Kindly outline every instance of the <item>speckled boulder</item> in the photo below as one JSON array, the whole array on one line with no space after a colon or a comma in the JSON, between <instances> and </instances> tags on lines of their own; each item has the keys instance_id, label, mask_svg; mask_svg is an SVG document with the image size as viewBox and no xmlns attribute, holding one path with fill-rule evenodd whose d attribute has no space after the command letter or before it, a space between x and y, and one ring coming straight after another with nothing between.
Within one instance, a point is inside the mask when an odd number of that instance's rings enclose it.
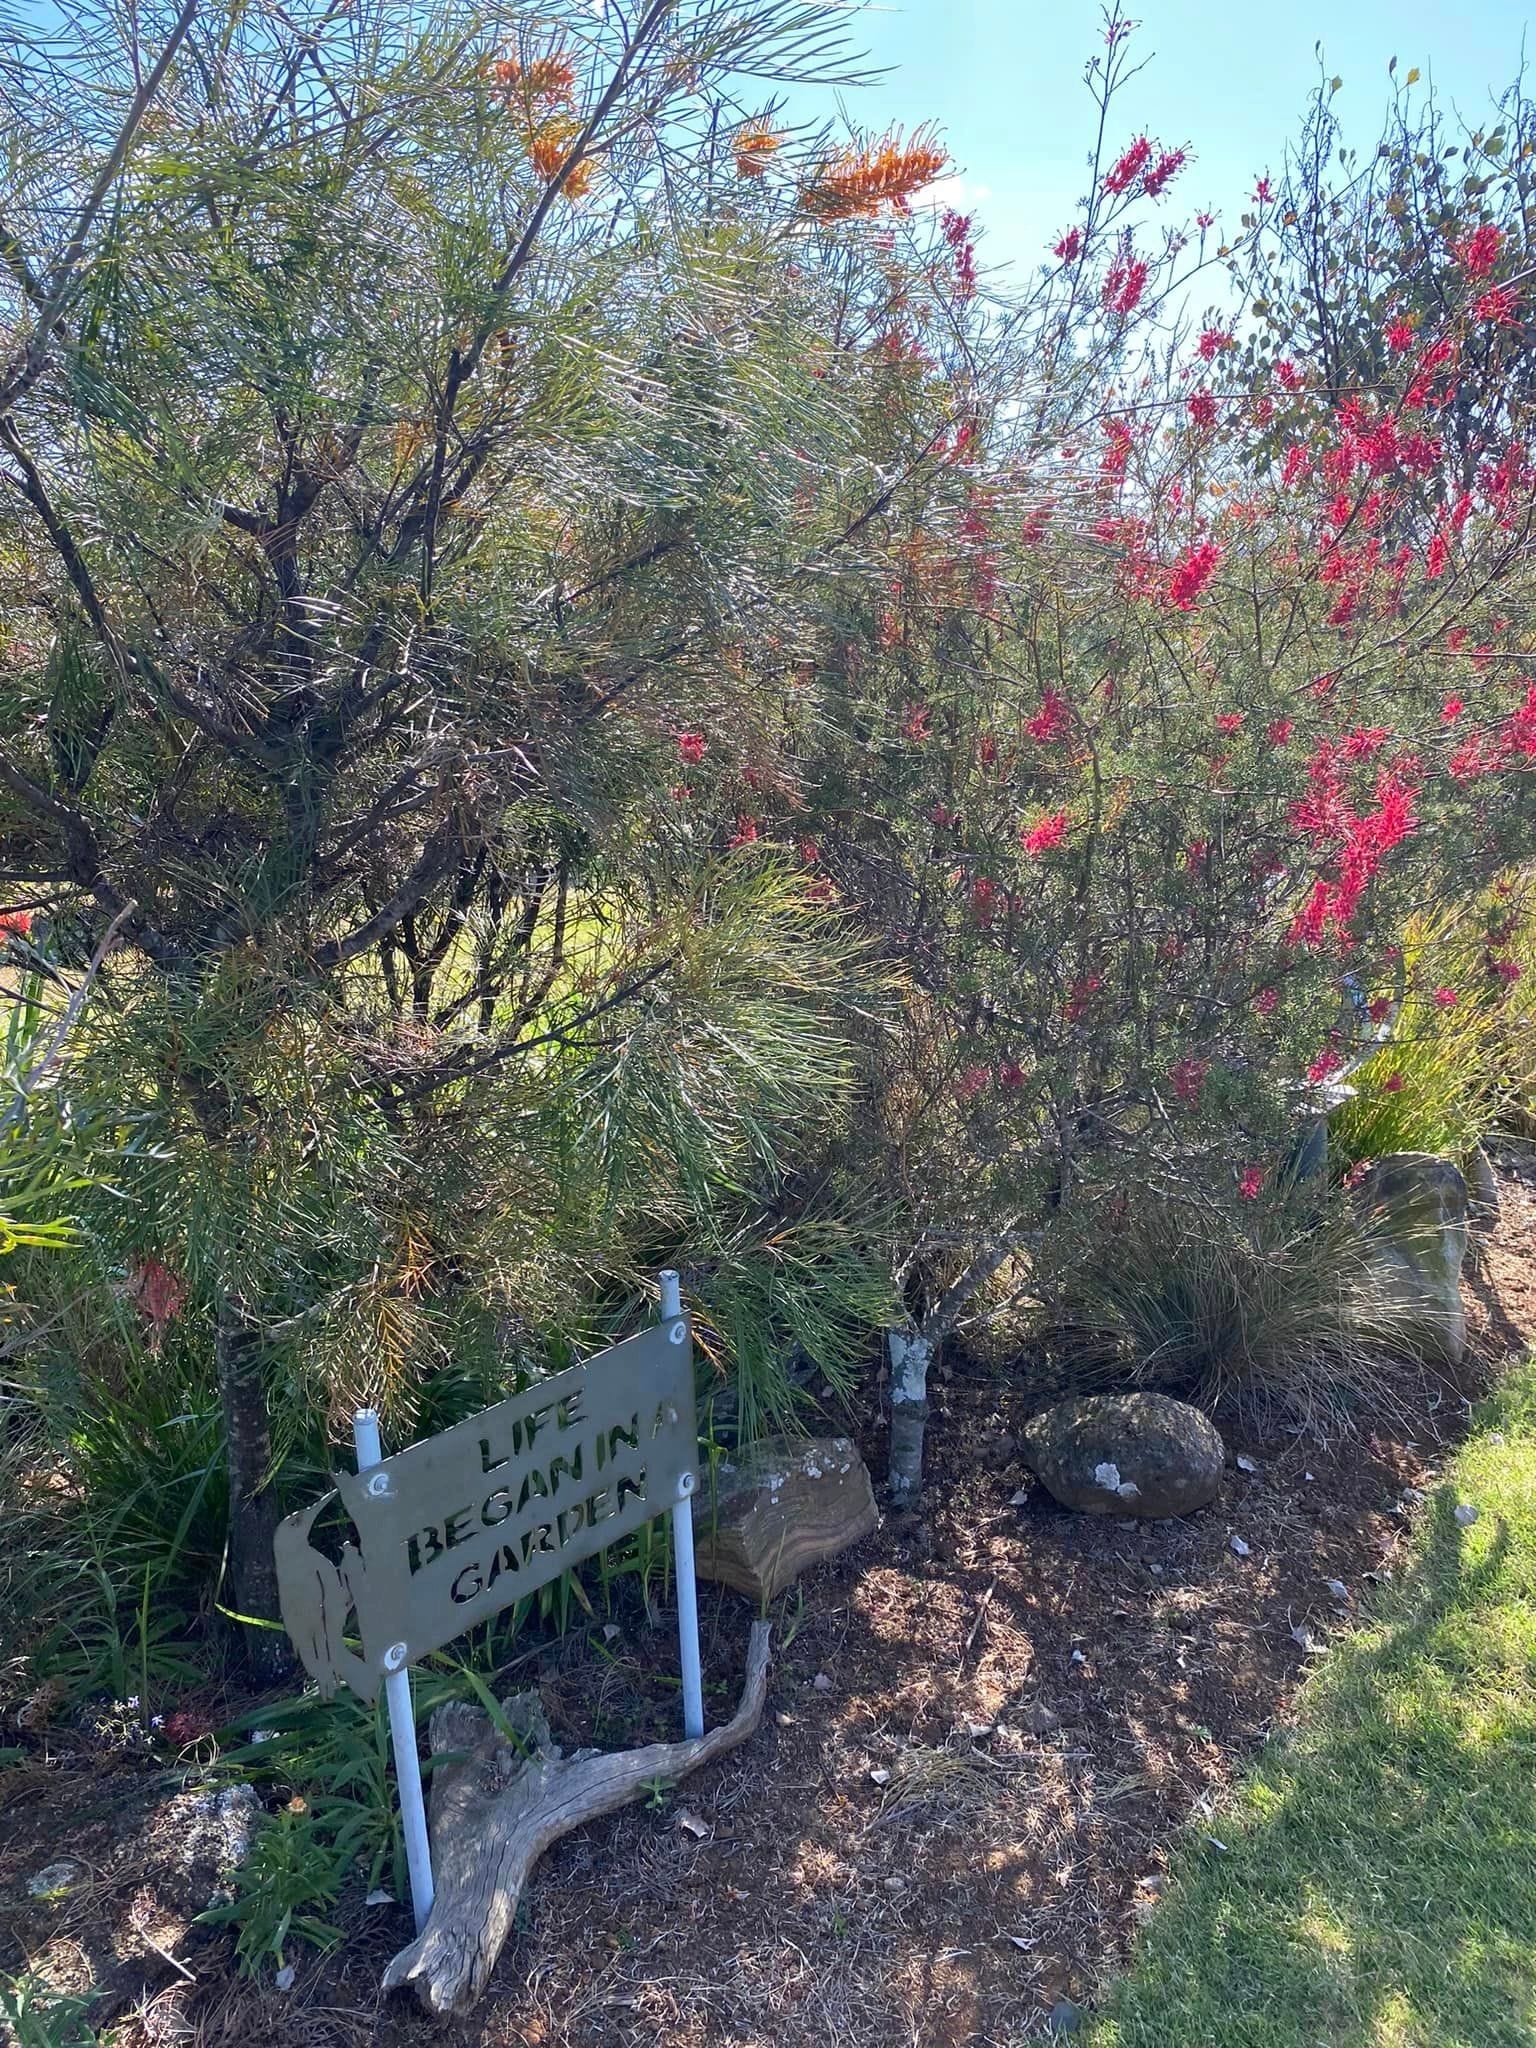
<instances>
[{"instance_id":1,"label":"speckled boulder","mask_svg":"<svg viewBox=\"0 0 1536 2048\"><path fill-rule=\"evenodd\" d=\"M1384 1155L1373 1162L1354 1190L1354 1200L1366 1234L1377 1283L1390 1305L1405 1348L1425 1359L1454 1365L1460 1361L1466 1348L1466 1317L1459 1281L1468 1241L1468 1190L1464 1175L1452 1161L1425 1153L1404 1152Z\"/></svg>"},{"instance_id":2,"label":"speckled boulder","mask_svg":"<svg viewBox=\"0 0 1536 2048\"><path fill-rule=\"evenodd\" d=\"M1206 1416L1191 1405L1161 1394L1084 1396L1059 1403L1031 1421L1024 1438L1026 1454L1042 1484L1060 1504L1088 1513L1159 1518L1183 1515L1209 1504L1220 1489L1225 1453L1221 1436Z\"/></svg>"}]
</instances>

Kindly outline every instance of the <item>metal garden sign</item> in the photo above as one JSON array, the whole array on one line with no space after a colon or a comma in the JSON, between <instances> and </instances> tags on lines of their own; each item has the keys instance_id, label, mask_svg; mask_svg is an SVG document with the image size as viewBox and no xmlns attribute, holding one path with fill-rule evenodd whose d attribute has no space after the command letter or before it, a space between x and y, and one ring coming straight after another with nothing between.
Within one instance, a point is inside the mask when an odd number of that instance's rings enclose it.
<instances>
[{"instance_id":1,"label":"metal garden sign","mask_svg":"<svg viewBox=\"0 0 1536 2048\"><path fill-rule=\"evenodd\" d=\"M692 1512L697 1456L692 1347L675 1271L661 1274L661 1323L444 1431L384 1459L376 1413L364 1409L354 1417L357 1474L337 1473L335 1491L279 1526L276 1555L282 1617L300 1658L327 1698L340 1683L371 1702L383 1684L387 1697L417 1931L433 1905L433 1883L408 1666L660 1514L671 1512L677 1582L685 1734L703 1735ZM315 1520L339 1496L357 1534L334 1561L309 1542ZM361 1655L344 1640L344 1628L361 1639Z\"/></svg>"}]
</instances>

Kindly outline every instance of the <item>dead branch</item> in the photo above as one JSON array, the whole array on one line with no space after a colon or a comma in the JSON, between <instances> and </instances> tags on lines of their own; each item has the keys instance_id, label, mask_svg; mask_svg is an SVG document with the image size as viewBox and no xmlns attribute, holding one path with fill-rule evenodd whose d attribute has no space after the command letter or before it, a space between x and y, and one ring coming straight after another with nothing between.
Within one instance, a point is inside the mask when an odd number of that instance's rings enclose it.
<instances>
[{"instance_id":1,"label":"dead branch","mask_svg":"<svg viewBox=\"0 0 1536 2048\"><path fill-rule=\"evenodd\" d=\"M753 1623L741 1701L732 1720L698 1738L613 1753L578 1754L566 1760L553 1744L536 1692L505 1701L503 1711L517 1744L479 1708L456 1702L437 1709L430 1725L432 1755L469 1751L463 1762L439 1767L432 1776L431 1830L435 1888L433 1908L422 1934L392 1960L383 1978L386 1992L412 1982L426 2011L439 2014L464 2010L481 1994L512 1929L521 1895L536 1861L554 1842L583 1823L621 1808L656 1783L677 1781L746 1741L758 1726L767 1692L770 1624Z\"/></svg>"}]
</instances>

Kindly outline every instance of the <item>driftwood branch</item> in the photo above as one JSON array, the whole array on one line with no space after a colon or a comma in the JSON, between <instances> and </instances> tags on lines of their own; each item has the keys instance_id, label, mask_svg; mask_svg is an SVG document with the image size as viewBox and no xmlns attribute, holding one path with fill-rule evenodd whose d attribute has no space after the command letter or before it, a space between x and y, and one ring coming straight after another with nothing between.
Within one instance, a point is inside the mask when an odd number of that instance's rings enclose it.
<instances>
[{"instance_id":1,"label":"driftwood branch","mask_svg":"<svg viewBox=\"0 0 1536 2048\"><path fill-rule=\"evenodd\" d=\"M760 1620L753 1625L741 1702L731 1721L693 1740L564 1758L553 1744L536 1694L522 1694L504 1704L504 1715L525 1754L478 1708L456 1702L438 1709L431 1720L430 1743L433 1756L469 1752L462 1762L442 1765L433 1773L431 1823L435 1900L424 1932L392 1960L382 1982L386 1991L412 1983L425 2010L438 2014L465 2010L483 1990L514 1924L519 1901L533 1866L548 1847L571 1830L631 1802L658 1781L673 1783L748 1740L759 1724L767 1691L770 1625Z\"/></svg>"}]
</instances>

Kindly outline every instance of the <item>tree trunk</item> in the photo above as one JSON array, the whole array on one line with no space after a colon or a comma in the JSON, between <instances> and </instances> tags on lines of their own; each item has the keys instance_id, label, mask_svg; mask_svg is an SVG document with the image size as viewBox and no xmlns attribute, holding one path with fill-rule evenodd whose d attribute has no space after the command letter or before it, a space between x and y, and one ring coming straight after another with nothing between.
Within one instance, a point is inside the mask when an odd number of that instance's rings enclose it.
<instances>
[{"instance_id":1,"label":"tree trunk","mask_svg":"<svg viewBox=\"0 0 1536 2048\"><path fill-rule=\"evenodd\" d=\"M262 1366L262 1336L237 1294L220 1294L217 1311L216 1362L225 1433L229 1491L228 1570L224 1605L241 1617L276 1622L279 1615L274 1539L280 1515L276 1496L269 1482L273 1464L270 1426ZM281 1631L244 1626L241 1631L246 1659L261 1677L281 1677L292 1669L292 1654Z\"/></svg>"},{"instance_id":2,"label":"tree trunk","mask_svg":"<svg viewBox=\"0 0 1536 2048\"><path fill-rule=\"evenodd\" d=\"M888 1330L887 1335L890 1376L891 1425L888 1478L891 1503L897 1509L915 1509L920 1499L925 1428L929 1412L926 1377L937 1347L934 1340L912 1330Z\"/></svg>"}]
</instances>

